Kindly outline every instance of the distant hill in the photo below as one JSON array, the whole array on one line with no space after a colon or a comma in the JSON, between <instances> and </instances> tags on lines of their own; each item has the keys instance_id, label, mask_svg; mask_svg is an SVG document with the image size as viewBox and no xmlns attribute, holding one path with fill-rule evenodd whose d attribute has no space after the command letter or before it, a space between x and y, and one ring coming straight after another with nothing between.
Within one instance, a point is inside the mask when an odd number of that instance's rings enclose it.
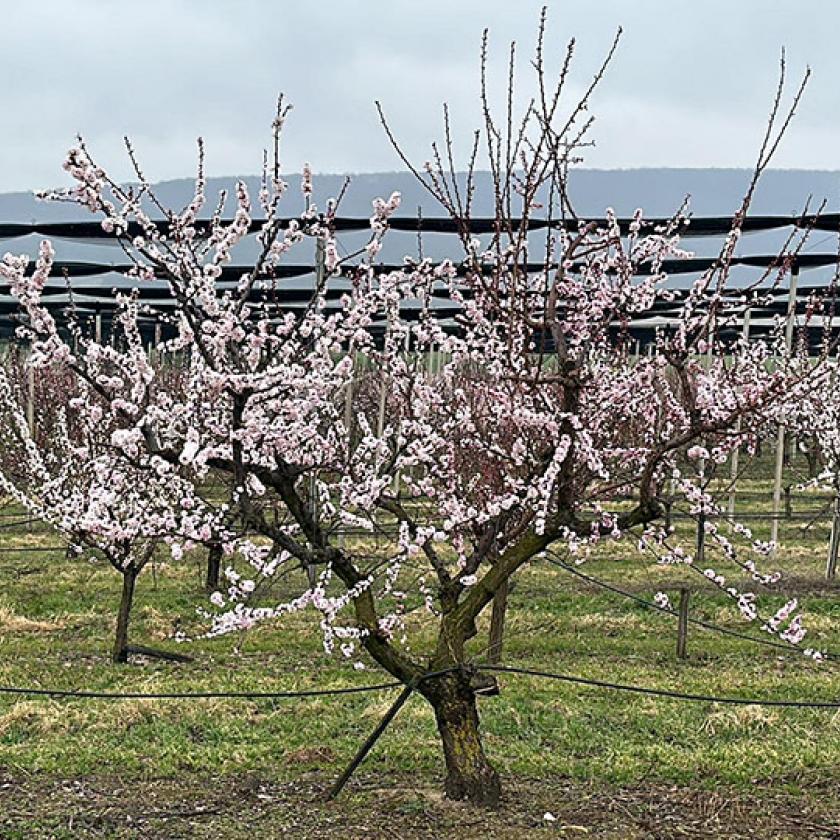
<instances>
[{"instance_id":1,"label":"distant hill","mask_svg":"<svg viewBox=\"0 0 840 840\"><path fill-rule=\"evenodd\" d=\"M744 169L683 169L665 168L615 170L578 169L571 173L570 190L579 215L600 217L608 206L625 216L641 206L648 215L666 215L672 213L688 195L694 215L726 215L736 210L751 173ZM812 207L826 199L828 210L840 210L840 172L820 170L773 170L766 172L754 199L753 212L763 214L793 214L801 212L810 196ZM399 190L403 198L400 215L416 215L420 207L424 218L442 214L440 208L408 172L355 173L341 207L342 216L370 216L372 199ZM30 193L0 193L0 221L61 221L92 218L75 205L40 202ZM57 245L61 259L109 260L110 246L65 241ZM187 202L192 195L192 181L187 178L158 183L157 192L163 203L177 207ZM416 235L390 233L383 258L394 259L417 252ZM478 173L473 216L492 215L492 193L489 173ZM451 236L424 235L424 254L437 258L457 254L457 244ZM315 202L322 206L327 198L340 192L345 175L315 175ZM290 216L298 214L303 206L299 187L300 175L288 175L289 189L282 214ZM755 234L747 250L755 251L775 248L779 235ZM236 176L209 179L208 197L234 184ZM37 238L31 237L6 243L5 247L35 253ZM342 244L350 251L363 241L363 236L351 234L342 237ZM711 252L716 243L693 240L691 245L698 253ZM260 179L250 176L244 178L255 197ZM251 249L246 246L236 257L245 261ZM304 251L294 261L305 259Z\"/></svg>"},{"instance_id":2,"label":"distant hill","mask_svg":"<svg viewBox=\"0 0 840 840\"><path fill-rule=\"evenodd\" d=\"M751 174L746 169L700 169L653 168L616 170L581 169L572 171L570 179L571 192L580 214L599 215L610 205L620 214L630 213L637 207L643 207L648 214L659 215L672 212L687 194L691 196L691 208L696 215L727 214L735 208ZM794 213L801 209L809 194L816 201L827 199L832 210L840 207L840 171L814 170L770 170L762 178L752 210L757 213ZM414 214L419 205L426 216L440 215L435 203L409 173L403 172L350 174L351 183L342 206L343 215L368 215L373 197L390 195L395 189L403 194L403 213ZM86 217L86 213L71 205L38 202L30 192L0 193L0 221L63 220ZM181 204L191 197L192 180L186 178L160 182L156 188L164 203ZM346 175L315 175L315 199L321 202L340 191ZM489 173L478 173L475 206L476 216L493 212ZM298 187L300 175L286 175L290 188L286 201L289 215L300 212L302 201ZM223 188L231 188L237 176L209 178L208 195L212 196ZM244 179L255 195L260 179L245 175Z\"/></svg>"}]
</instances>

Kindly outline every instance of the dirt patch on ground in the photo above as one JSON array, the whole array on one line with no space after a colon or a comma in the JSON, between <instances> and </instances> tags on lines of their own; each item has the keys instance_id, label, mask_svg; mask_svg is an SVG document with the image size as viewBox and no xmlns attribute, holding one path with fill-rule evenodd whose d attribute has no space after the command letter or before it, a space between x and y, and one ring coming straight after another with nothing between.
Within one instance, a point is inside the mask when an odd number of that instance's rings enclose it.
<instances>
[{"instance_id":1,"label":"dirt patch on ground","mask_svg":"<svg viewBox=\"0 0 840 840\"><path fill-rule=\"evenodd\" d=\"M740 838L840 840L840 806L831 790L791 795L757 789L754 793L714 792L655 785L621 788L588 785L564 779L521 779L508 781L501 809L490 812L444 800L436 788L416 786L409 778L395 778L386 788L374 774L355 780L338 802L324 803L325 780L307 777L294 782L277 783L250 777L134 781L100 777L68 780L43 777L18 777L0 772L0 836L4 840L54 838L150 838L173 840L184 838L279 838L347 840L361 838L503 838L513 840L535 836L627 840L639 838Z\"/></svg>"}]
</instances>

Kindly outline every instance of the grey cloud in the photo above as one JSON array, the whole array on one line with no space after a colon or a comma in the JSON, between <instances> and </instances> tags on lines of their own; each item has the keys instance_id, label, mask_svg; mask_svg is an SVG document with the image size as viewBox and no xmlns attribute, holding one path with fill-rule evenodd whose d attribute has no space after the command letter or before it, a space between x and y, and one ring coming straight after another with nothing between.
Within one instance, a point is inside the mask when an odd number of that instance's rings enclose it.
<instances>
[{"instance_id":1,"label":"grey cloud","mask_svg":"<svg viewBox=\"0 0 840 840\"><path fill-rule=\"evenodd\" d=\"M207 139L210 171L217 174L257 172L276 93L284 89L297 106L284 144L289 169L296 170L308 159L318 171L370 171L400 168L378 125L372 100L381 99L408 150L422 161L430 139L439 134L440 101L449 100L455 116L457 138L463 147L479 116L476 103L478 43L483 26L490 26L495 92L502 91L507 40L517 39L524 71L531 55L540 3L464 0L345 0L341 2L181 0L110 3L99 0L43 0L29 4L5 4L2 52L0 191L60 183L62 154L78 130L119 178L130 175L119 145L123 133L133 136L151 179L188 175L194 167L194 137L201 133ZM840 23L840 5L833 2L812 3L805 14L799 4L758 0L688 2L684 0L604 0L598 3L549 2L549 53L559 62L568 37L578 36L575 87L586 83L620 23L626 28L622 46L596 103L598 144L588 161L598 166L745 166L754 154L772 93L780 45L787 44L792 78L810 62L815 76L780 162L787 166L837 168L835 145L840 59L833 39Z\"/></svg>"}]
</instances>

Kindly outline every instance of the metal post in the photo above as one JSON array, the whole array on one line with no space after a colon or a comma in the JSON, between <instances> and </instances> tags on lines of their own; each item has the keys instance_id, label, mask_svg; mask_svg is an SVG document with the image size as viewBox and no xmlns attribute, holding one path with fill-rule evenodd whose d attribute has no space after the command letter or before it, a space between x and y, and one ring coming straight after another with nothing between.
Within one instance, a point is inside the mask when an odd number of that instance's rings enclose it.
<instances>
[{"instance_id":1,"label":"metal post","mask_svg":"<svg viewBox=\"0 0 840 840\"><path fill-rule=\"evenodd\" d=\"M778 546L779 522L781 499L782 479L784 463L785 437L785 428L780 424L777 434L771 529L771 541ZM785 349L789 353L792 347L793 330L795 321L796 293L799 270L798 263L794 262L789 285L789 296L785 334Z\"/></svg>"},{"instance_id":2,"label":"metal post","mask_svg":"<svg viewBox=\"0 0 840 840\"><path fill-rule=\"evenodd\" d=\"M708 344L703 364L706 371L710 371L713 359L713 338L712 325L710 322L708 337ZM699 467L701 482L703 481L706 463L704 457L699 460ZM703 440L703 444L704 448L708 448L706 446L707 441Z\"/></svg>"},{"instance_id":3,"label":"metal post","mask_svg":"<svg viewBox=\"0 0 840 840\"><path fill-rule=\"evenodd\" d=\"M399 470L396 470L394 476L392 492L395 496L398 496L400 492L401 478L401 474ZM404 345L406 364L408 364L410 356L410 344L411 332L410 334L410 328L406 330Z\"/></svg>"},{"instance_id":4,"label":"metal post","mask_svg":"<svg viewBox=\"0 0 840 840\"><path fill-rule=\"evenodd\" d=\"M731 481L727 507L727 513L730 520L730 524L734 525L734 520L736 500L737 484L739 473L739 464L740 442L731 454L730 477ZM749 340L751 313L751 309L747 308L744 313L743 317L742 338L746 344ZM739 417L736 422L735 430L738 435L741 430L741 418Z\"/></svg>"},{"instance_id":5,"label":"metal post","mask_svg":"<svg viewBox=\"0 0 840 840\"><path fill-rule=\"evenodd\" d=\"M352 447L353 413L353 395L354 385L355 357L353 363L353 369L351 373L351 377L346 386L345 391L345 400L344 423L348 438L348 453Z\"/></svg>"}]
</instances>

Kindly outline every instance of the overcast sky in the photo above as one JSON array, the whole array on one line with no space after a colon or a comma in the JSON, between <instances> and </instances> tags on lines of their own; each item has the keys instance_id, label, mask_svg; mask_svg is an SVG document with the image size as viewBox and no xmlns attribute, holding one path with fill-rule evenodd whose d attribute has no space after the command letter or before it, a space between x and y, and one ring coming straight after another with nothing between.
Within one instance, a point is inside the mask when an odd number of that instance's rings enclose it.
<instances>
[{"instance_id":1,"label":"overcast sky","mask_svg":"<svg viewBox=\"0 0 840 840\"><path fill-rule=\"evenodd\" d=\"M523 95L541 4L527 0L202 0L41 0L3 4L0 171L0 193L63 183L60 165L64 152L78 131L117 177L128 176L119 139L130 134L152 181L192 174L195 136L205 136L210 175L257 173L279 90L296 105L284 141L286 169L297 172L304 160L323 173L400 169L378 123L373 101L380 98L396 132L412 155L423 161L429 141L439 135L441 101L449 101L462 147L477 123L478 47L483 26L491 28L493 88L502 91L508 41L516 39L522 60ZM594 105L596 148L587 152L587 165L608 168L650 166L751 166L774 90L781 46L786 46L792 82L810 64L814 75L796 121L775 165L782 167L840 169L840 83L840 1L828 0L600 0L596 2L549 0L548 55L559 62L569 37L578 38L574 85L585 84L620 24L625 29L622 44Z\"/></svg>"}]
</instances>

